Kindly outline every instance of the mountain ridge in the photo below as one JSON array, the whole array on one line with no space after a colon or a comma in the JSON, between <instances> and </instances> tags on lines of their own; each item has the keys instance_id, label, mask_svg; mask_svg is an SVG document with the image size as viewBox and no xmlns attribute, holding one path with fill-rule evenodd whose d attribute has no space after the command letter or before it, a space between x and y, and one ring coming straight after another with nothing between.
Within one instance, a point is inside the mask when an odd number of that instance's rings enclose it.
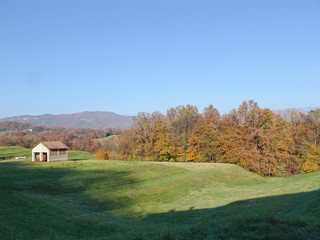
<instances>
[{"instance_id":1,"label":"mountain ridge","mask_svg":"<svg viewBox=\"0 0 320 240\"><path fill-rule=\"evenodd\" d=\"M102 111L86 111L82 112L68 114L53 114L31 115L25 115L9 117L0 119L0 122L14 122L25 123L34 125L39 126L56 127L71 128L85 128L102 129L113 128L126 129L131 127L132 123L132 117L118 114L112 112Z\"/></svg>"},{"instance_id":2,"label":"mountain ridge","mask_svg":"<svg viewBox=\"0 0 320 240\"><path fill-rule=\"evenodd\" d=\"M133 121L131 116L122 115L108 111L85 111L83 112L74 113L68 114L53 114L31 115L24 115L8 117L0 119L0 122L12 122L25 123L37 126L55 127L70 128L82 128L103 129L112 128L127 129L131 127ZM302 107L298 108L289 108L281 110L272 110L274 113L283 115L288 111L294 110L306 114L311 110L320 109L315 107Z\"/></svg>"},{"instance_id":3,"label":"mountain ridge","mask_svg":"<svg viewBox=\"0 0 320 240\"><path fill-rule=\"evenodd\" d=\"M279 110L272 110L273 112L277 114L282 113L284 113L288 111L295 111L303 113L307 115L311 110L313 110L320 109L320 107L299 107L295 108L290 108Z\"/></svg>"}]
</instances>

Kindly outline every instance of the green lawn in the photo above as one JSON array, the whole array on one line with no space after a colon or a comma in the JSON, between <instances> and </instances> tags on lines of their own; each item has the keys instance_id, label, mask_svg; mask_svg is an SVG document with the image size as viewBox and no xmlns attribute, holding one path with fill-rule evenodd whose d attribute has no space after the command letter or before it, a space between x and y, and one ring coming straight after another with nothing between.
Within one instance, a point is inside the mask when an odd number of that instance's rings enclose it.
<instances>
[{"instance_id":1,"label":"green lawn","mask_svg":"<svg viewBox=\"0 0 320 240\"><path fill-rule=\"evenodd\" d=\"M68 159L71 160L82 160L93 159L95 158L95 154L92 154L88 152L80 151L70 151L69 149L68 154Z\"/></svg>"},{"instance_id":2,"label":"green lawn","mask_svg":"<svg viewBox=\"0 0 320 240\"><path fill-rule=\"evenodd\" d=\"M0 145L0 161L2 160L11 159L17 157L24 157L24 156L28 158L29 159L31 159L31 150L19 146L5 147L1 147Z\"/></svg>"},{"instance_id":3,"label":"green lawn","mask_svg":"<svg viewBox=\"0 0 320 240\"><path fill-rule=\"evenodd\" d=\"M286 178L264 178L234 165L224 164L160 163L86 160L46 162L32 162L28 160L6 160L0 162L0 239L203 239L320 239L320 172Z\"/></svg>"}]
</instances>

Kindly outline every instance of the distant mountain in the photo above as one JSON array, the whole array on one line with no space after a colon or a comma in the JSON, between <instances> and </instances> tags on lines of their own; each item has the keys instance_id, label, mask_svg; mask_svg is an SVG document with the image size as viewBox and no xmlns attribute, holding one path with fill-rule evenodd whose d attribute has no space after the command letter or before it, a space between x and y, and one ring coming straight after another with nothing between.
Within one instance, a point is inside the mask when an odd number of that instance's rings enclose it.
<instances>
[{"instance_id":1,"label":"distant mountain","mask_svg":"<svg viewBox=\"0 0 320 240\"><path fill-rule=\"evenodd\" d=\"M27 115L10 117L6 118L0 119L0 122L5 122L5 121L25 123L40 126L54 127L73 128L88 128L99 129L114 128L127 129L131 127L132 123L132 118L129 116L120 115L112 112L82 112L80 113L66 114L62 114L56 115L48 114L36 116Z\"/></svg>"},{"instance_id":2,"label":"distant mountain","mask_svg":"<svg viewBox=\"0 0 320 240\"><path fill-rule=\"evenodd\" d=\"M18 131L22 132L26 131L30 131L30 129L32 129L31 131L41 132L42 131L49 131L53 128L41 126L36 126L29 124L25 123L13 122L4 122L0 121L0 132L11 131ZM61 128L57 128L55 129L59 129Z\"/></svg>"},{"instance_id":3,"label":"distant mountain","mask_svg":"<svg viewBox=\"0 0 320 240\"><path fill-rule=\"evenodd\" d=\"M311 107L307 108L290 108L282 110L273 110L273 112L277 114L281 113L282 116L285 112L294 110L302 113L306 114L306 115L312 110L320 109L320 107L316 108L312 108Z\"/></svg>"}]
</instances>

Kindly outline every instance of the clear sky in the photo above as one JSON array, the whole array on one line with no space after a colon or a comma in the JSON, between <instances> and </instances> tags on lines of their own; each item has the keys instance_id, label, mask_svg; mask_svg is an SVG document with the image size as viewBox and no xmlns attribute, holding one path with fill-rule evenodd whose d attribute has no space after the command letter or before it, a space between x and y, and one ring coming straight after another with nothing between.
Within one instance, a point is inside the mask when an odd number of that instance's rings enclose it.
<instances>
[{"instance_id":1,"label":"clear sky","mask_svg":"<svg viewBox=\"0 0 320 240\"><path fill-rule=\"evenodd\" d=\"M192 1L188 0L58 0L0 0L0 117L29 114L31 115L69 113L84 111L109 111L126 115L134 115L140 112L148 112L159 111L165 113L167 109L180 105L191 104L197 106L200 111L211 103L223 114L239 106L242 101L253 99L263 108L282 109L293 107L320 107L320 0L196 0Z\"/></svg>"}]
</instances>

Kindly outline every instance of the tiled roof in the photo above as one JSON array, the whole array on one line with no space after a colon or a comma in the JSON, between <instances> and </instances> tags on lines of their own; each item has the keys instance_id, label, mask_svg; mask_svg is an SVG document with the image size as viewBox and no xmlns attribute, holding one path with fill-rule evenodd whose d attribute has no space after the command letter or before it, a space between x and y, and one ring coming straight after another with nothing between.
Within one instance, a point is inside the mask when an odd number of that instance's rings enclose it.
<instances>
[{"instance_id":1,"label":"tiled roof","mask_svg":"<svg viewBox=\"0 0 320 240\"><path fill-rule=\"evenodd\" d=\"M45 142L40 142L44 145L49 149L51 150L54 149L68 149L68 147L66 145L59 141L43 141Z\"/></svg>"}]
</instances>

